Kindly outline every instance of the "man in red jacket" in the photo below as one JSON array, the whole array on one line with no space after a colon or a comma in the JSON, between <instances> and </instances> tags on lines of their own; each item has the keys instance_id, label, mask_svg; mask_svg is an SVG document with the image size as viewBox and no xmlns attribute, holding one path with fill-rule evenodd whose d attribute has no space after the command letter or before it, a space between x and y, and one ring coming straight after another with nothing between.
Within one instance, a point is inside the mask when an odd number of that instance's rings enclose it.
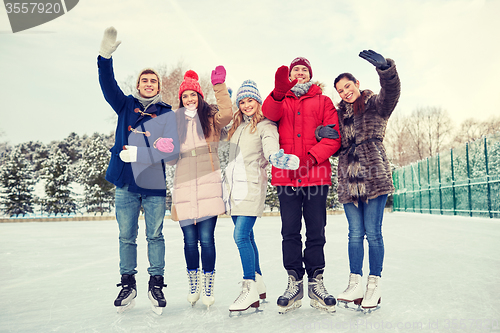
<instances>
[{"instance_id":1,"label":"man in red jacket","mask_svg":"<svg viewBox=\"0 0 500 333\"><path fill-rule=\"evenodd\" d=\"M275 88L263 103L263 113L269 119L278 123L280 146L288 154L294 154L300 158L300 167L296 170L283 170L272 167L272 185L277 186L282 222L282 244L283 264L289 276L287 290L277 301L281 314L300 306L303 295L303 274L308 273L308 294L311 300L311 306L334 313L336 301L325 289L322 278L325 265L324 251L326 218L326 201L331 180L331 165L328 158L340 148L340 138L317 141L315 131L320 124L334 128L338 126L338 118L336 110L330 98L324 95L320 86L312 83L312 69L308 60L301 56L292 61L290 67L282 66L277 70L275 77ZM301 238L302 217L304 217L306 232L305 248L302 252L303 244Z\"/></svg>"}]
</instances>

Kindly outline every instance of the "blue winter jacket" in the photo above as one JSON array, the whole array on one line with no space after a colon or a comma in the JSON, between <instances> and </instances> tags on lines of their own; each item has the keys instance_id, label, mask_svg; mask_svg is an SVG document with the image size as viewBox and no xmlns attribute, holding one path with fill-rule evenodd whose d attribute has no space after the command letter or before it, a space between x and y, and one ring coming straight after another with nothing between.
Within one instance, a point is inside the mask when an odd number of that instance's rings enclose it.
<instances>
[{"instance_id":1,"label":"blue winter jacket","mask_svg":"<svg viewBox=\"0 0 500 333\"><path fill-rule=\"evenodd\" d=\"M172 110L170 105L162 102L149 106L146 112L154 116L142 115L139 111L144 111L144 107L137 99L130 95L126 96L119 87L114 77L112 59L108 59L98 56L99 82L105 99L111 106L118 116L115 134L115 145L110 149L111 157L105 179L120 188L128 184L128 191L147 195L166 196L165 165L164 163L178 158L180 148L177 131L175 114ZM126 145L137 146L137 161L133 163L126 163L121 160L119 155ZM158 138L173 138L174 150L170 153L164 153L153 147Z\"/></svg>"}]
</instances>

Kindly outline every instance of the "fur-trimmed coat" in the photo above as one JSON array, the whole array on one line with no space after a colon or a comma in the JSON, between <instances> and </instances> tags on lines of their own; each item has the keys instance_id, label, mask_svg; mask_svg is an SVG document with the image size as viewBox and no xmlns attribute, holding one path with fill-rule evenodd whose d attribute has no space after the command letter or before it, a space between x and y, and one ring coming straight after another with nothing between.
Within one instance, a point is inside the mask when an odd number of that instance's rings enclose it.
<instances>
[{"instance_id":1,"label":"fur-trimmed coat","mask_svg":"<svg viewBox=\"0 0 500 333\"><path fill-rule=\"evenodd\" d=\"M386 59L390 67L385 70L377 69L380 79L381 89L378 95L368 90L362 91L359 98L363 98L365 103L365 110L362 114L353 115L353 104L346 103L342 100L337 107L341 140L341 148L339 152L338 175L338 195L340 203L353 203L357 205L359 200L366 201L382 195L394 192L391 169L383 143L387 122L397 104L400 94L400 82L395 63L392 59Z\"/></svg>"}]
</instances>

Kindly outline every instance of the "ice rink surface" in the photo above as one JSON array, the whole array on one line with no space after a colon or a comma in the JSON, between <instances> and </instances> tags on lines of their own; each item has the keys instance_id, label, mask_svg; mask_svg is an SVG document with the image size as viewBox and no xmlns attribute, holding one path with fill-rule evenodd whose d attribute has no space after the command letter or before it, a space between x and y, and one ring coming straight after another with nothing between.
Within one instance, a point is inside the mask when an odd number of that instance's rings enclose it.
<instances>
[{"instance_id":1,"label":"ice rink surface","mask_svg":"<svg viewBox=\"0 0 500 333\"><path fill-rule=\"evenodd\" d=\"M177 223L165 219L164 232L166 243L166 289L167 307L161 316L152 313L147 295L148 267L143 219L141 221L138 242L138 294L135 308L123 314L116 314L113 302L119 291L116 285L120 279L118 268L118 228L114 221L0 223L0 332L253 332L404 332L408 331L445 332L500 332L500 220L405 213L387 213L384 218L383 231L386 252L382 280L382 308L368 315L340 309L333 315L321 312L309 306L309 300L305 294L302 307L284 315L278 314L276 301L286 288L287 276L281 261L280 217L258 218L254 231L260 254L262 271L267 288L268 303L263 304L261 313L230 318L228 308L239 294L242 271L238 251L232 238L233 224L229 218L219 218L216 230L217 259L215 285L215 304L208 310L199 302L193 309L186 299L188 286L183 251L182 233ZM347 254L347 222L344 215L329 215L327 229L325 284L329 292L336 296L346 288L349 274ZM365 280L368 273L365 254Z\"/></svg>"}]
</instances>

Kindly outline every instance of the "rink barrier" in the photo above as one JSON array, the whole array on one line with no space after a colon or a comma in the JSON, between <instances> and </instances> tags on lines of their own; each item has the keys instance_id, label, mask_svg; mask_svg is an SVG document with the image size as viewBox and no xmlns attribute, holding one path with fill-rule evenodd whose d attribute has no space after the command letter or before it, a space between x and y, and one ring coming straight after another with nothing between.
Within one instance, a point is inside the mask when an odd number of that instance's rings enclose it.
<instances>
[{"instance_id":1,"label":"rink barrier","mask_svg":"<svg viewBox=\"0 0 500 333\"><path fill-rule=\"evenodd\" d=\"M448 152L442 153L394 170L393 179L396 191L393 195L393 211L448 215L454 215L496 218L500 218L500 132L466 144L462 147L453 148Z\"/></svg>"}]
</instances>

